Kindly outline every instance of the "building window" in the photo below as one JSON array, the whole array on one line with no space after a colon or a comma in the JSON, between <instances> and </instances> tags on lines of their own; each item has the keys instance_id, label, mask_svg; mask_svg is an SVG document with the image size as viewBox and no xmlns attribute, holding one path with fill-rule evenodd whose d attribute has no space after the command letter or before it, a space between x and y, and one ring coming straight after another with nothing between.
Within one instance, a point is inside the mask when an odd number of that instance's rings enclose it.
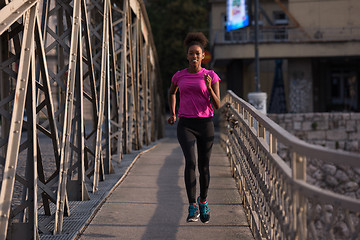
<instances>
[{"instance_id":1,"label":"building window","mask_svg":"<svg viewBox=\"0 0 360 240\"><path fill-rule=\"evenodd\" d=\"M282 11L274 11L273 13L273 17L274 21L273 22L276 28L275 30L274 37L275 41L278 40L287 40L288 38L288 33L287 28L288 22L289 22L286 14Z\"/></svg>"},{"instance_id":2,"label":"building window","mask_svg":"<svg viewBox=\"0 0 360 240\"><path fill-rule=\"evenodd\" d=\"M331 110L348 111L355 111L358 107L358 79L356 74L352 72L346 71L335 71L331 73L331 104L332 102Z\"/></svg>"}]
</instances>

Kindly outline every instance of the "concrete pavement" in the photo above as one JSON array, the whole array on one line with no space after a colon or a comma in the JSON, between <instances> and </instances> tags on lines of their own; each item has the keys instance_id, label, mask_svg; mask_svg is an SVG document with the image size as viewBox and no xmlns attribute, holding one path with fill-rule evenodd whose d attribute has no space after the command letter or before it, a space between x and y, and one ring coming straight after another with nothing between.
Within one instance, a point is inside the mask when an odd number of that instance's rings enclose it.
<instances>
[{"instance_id":1,"label":"concrete pavement","mask_svg":"<svg viewBox=\"0 0 360 240\"><path fill-rule=\"evenodd\" d=\"M156 147L140 156L125 179L113 192L79 238L83 240L102 239L224 239L254 239L251 233L235 183L231 176L228 159L218 143L214 145L210 166L211 178L208 199L211 212L211 218L209 224L204 224L200 221L193 223L186 223L187 211L188 206L183 177L184 165L183 153L173 133L167 138L160 140Z\"/></svg>"}]
</instances>

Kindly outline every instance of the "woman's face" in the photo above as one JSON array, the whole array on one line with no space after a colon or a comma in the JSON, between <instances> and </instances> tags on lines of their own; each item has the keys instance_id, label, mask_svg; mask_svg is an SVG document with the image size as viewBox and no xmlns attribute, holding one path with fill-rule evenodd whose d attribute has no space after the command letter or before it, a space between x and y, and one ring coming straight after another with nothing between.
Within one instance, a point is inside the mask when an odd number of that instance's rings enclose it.
<instances>
[{"instance_id":1,"label":"woman's face","mask_svg":"<svg viewBox=\"0 0 360 240\"><path fill-rule=\"evenodd\" d=\"M195 69L201 67L201 62L205 55L205 53L203 52L201 47L197 45L193 45L189 47L187 54L187 59L189 62L189 66L194 68Z\"/></svg>"}]
</instances>

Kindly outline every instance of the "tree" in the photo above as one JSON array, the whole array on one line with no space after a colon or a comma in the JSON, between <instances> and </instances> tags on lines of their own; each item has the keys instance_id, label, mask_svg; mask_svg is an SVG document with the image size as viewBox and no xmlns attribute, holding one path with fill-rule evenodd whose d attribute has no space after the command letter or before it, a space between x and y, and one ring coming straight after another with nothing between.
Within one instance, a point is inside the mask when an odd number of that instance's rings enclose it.
<instances>
[{"instance_id":1,"label":"tree","mask_svg":"<svg viewBox=\"0 0 360 240\"><path fill-rule=\"evenodd\" d=\"M187 33L193 31L201 31L208 36L209 22L208 5L206 0L148 0L146 4L148 14L151 25L155 43L159 59L160 69L164 90L164 97L167 98L167 90L170 85L172 75L177 71L187 67L186 52L183 41Z\"/></svg>"}]
</instances>

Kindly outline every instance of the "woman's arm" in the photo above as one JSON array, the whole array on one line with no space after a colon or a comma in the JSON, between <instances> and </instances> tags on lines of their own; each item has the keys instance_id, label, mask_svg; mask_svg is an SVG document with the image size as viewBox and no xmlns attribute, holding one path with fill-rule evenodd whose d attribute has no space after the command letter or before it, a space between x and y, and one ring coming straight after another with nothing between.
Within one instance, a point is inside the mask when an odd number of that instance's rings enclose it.
<instances>
[{"instance_id":1,"label":"woman's arm","mask_svg":"<svg viewBox=\"0 0 360 240\"><path fill-rule=\"evenodd\" d=\"M174 84L172 81L170 88L168 98L169 105L170 111L170 116L168 120L168 122L171 126L172 125L176 122L176 115L175 111L176 105L176 93L178 89L178 86L174 85Z\"/></svg>"},{"instance_id":2,"label":"woman's arm","mask_svg":"<svg viewBox=\"0 0 360 240\"><path fill-rule=\"evenodd\" d=\"M205 74L204 77L207 88L210 95L210 99L215 109L219 109L220 107L220 94L219 85L219 81L218 81L211 85L212 78L209 75Z\"/></svg>"}]
</instances>

